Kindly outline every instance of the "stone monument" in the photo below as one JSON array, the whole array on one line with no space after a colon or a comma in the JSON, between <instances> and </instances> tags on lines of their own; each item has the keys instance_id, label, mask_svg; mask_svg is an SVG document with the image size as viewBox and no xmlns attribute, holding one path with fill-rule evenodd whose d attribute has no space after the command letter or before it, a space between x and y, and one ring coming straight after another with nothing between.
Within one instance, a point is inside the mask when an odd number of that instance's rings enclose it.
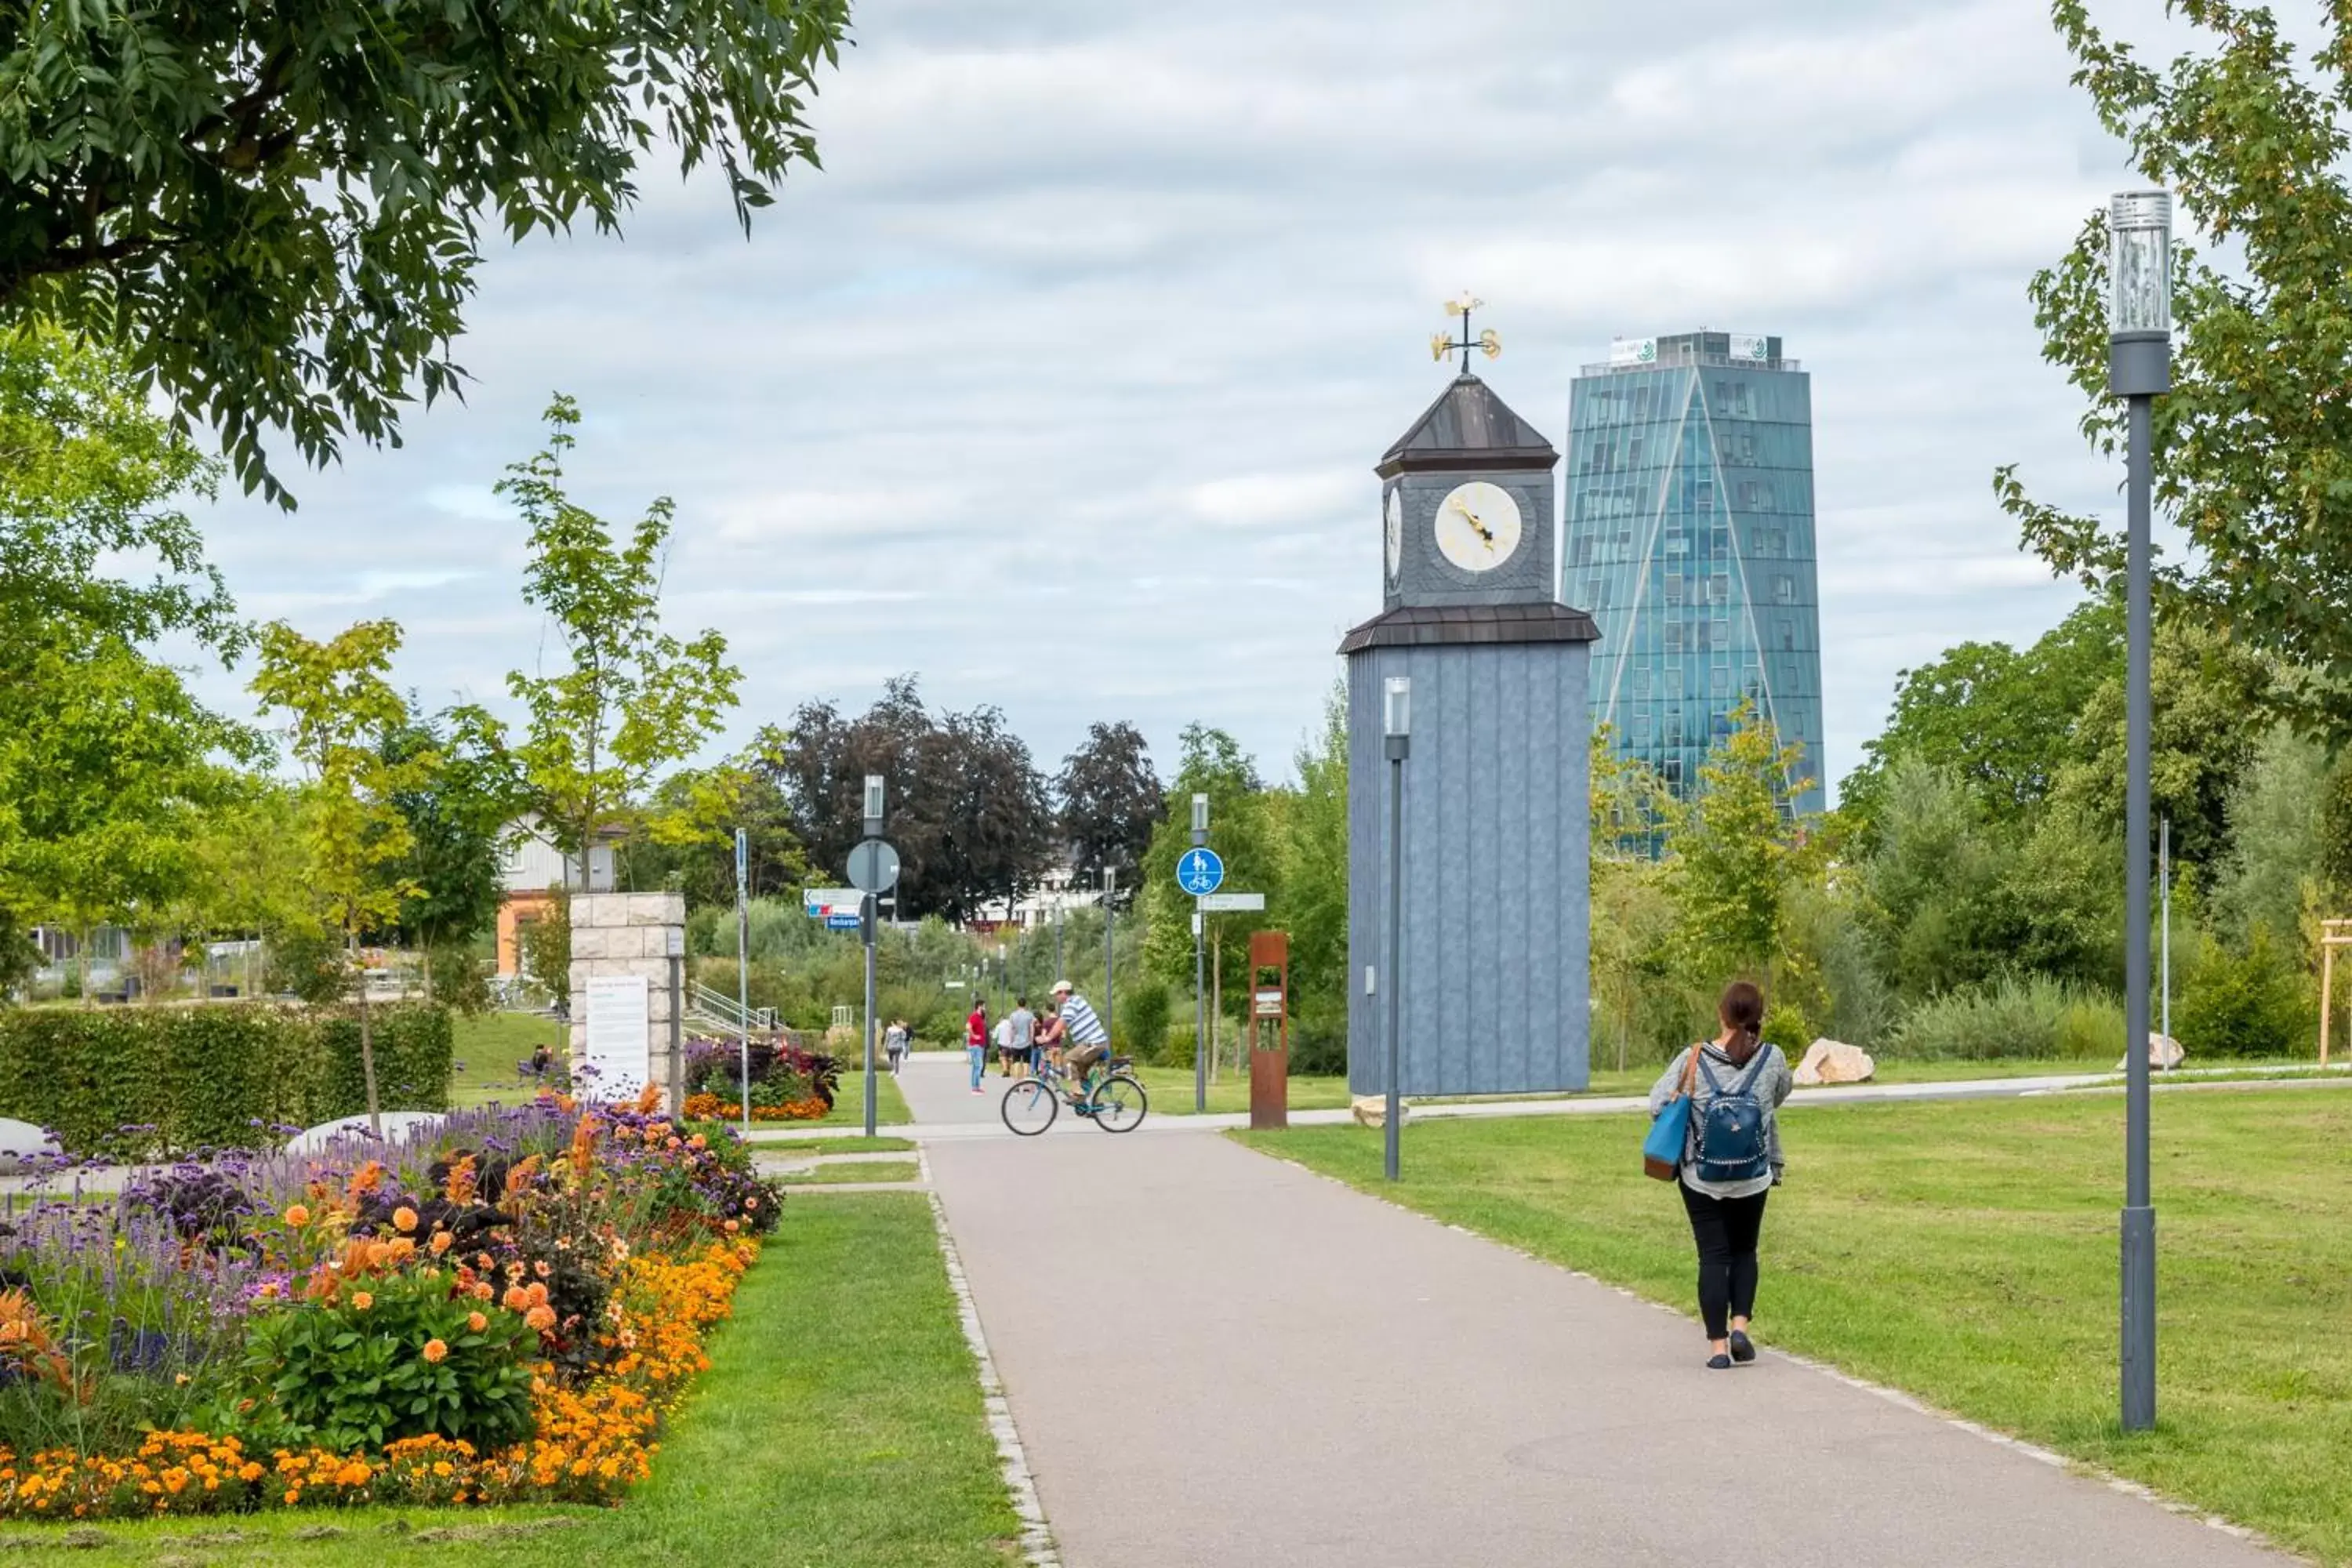
<instances>
[{"instance_id":1,"label":"stone monument","mask_svg":"<svg viewBox=\"0 0 2352 1568\"><path fill-rule=\"evenodd\" d=\"M1349 722L1349 1090L1358 1097L1385 1092L1387 996L1365 991L1367 969L1379 966L1381 986L1400 985L1400 1092L1419 1096L1583 1089L1589 1076L1589 670L1594 620L1555 599L1553 447L1468 369L1470 351L1499 352L1492 332L1471 338L1468 299L1448 308L1462 318L1462 338L1438 346L1462 352L1461 372L1381 459L1386 608L1344 638ZM1398 675L1411 679L1411 755L1403 764L1401 952L1393 976L1386 961L1390 765L1383 754L1383 689Z\"/></svg>"},{"instance_id":2,"label":"stone monument","mask_svg":"<svg viewBox=\"0 0 2352 1568\"><path fill-rule=\"evenodd\" d=\"M685 910L682 893L574 893L571 897L572 945L569 1054L575 1092L597 1100L633 1100L649 1083L662 1090L665 1105L671 1102L670 1046L673 1014L672 978L674 963L683 964Z\"/></svg>"}]
</instances>

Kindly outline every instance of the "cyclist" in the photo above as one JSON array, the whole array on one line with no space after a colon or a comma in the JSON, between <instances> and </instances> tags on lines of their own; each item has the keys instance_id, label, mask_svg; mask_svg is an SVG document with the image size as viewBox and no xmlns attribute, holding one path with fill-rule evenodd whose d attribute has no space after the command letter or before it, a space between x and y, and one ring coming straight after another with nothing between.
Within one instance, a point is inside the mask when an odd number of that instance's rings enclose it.
<instances>
[{"instance_id":1,"label":"cyclist","mask_svg":"<svg viewBox=\"0 0 2352 1568\"><path fill-rule=\"evenodd\" d=\"M1066 1043L1064 1056L1069 1101L1075 1106L1085 1102L1086 1080L1091 1068L1108 1055L1109 1036L1102 1022L1083 996L1076 994L1070 983L1065 979L1055 984L1053 994Z\"/></svg>"}]
</instances>

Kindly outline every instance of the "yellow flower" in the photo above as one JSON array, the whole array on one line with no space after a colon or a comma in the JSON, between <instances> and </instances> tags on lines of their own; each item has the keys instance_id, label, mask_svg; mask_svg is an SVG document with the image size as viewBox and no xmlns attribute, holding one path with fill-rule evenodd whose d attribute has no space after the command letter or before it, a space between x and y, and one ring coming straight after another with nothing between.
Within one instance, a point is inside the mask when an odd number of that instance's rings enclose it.
<instances>
[{"instance_id":1,"label":"yellow flower","mask_svg":"<svg viewBox=\"0 0 2352 1568\"><path fill-rule=\"evenodd\" d=\"M436 1338L428 1341L422 1350L423 1358L429 1363L437 1363L446 1359L448 1353L448 1348L443 1340Z\"/></svg>"},{"instance_id":2,"label":"yellow flower","mask_svg":"<svg viewBox=\"0 0 2352 1568\"><path fill-rule=\"evenodd\" d=\"M358 1291L353 1294L351 1300L354 1309L362 1311L371 1310L373 1300L372 1293L365 1291Z\"/></svg>"}]
</instances>

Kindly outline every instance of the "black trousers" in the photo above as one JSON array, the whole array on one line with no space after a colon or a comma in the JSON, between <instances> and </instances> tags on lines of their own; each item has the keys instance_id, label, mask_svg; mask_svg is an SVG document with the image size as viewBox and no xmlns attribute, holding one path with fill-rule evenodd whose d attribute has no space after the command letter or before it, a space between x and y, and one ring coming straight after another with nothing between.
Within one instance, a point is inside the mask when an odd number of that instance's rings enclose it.
<instances>
[{"instance_id":1,"label":"black trousers","mask_svg":"<svg viewBox=\"0 0 2352 1568\"><path fill-rule=\"evenodd\" d=\"M1698 1253L1698 1298L1707 1336L1712 1341L1727 1338L1728 1318L1752 1316L1759 1277L1757 1249L1769 1191L1740 1198L1719 1198L1697 1192L1678 1181Z\"/></svg>"}]
</instances>

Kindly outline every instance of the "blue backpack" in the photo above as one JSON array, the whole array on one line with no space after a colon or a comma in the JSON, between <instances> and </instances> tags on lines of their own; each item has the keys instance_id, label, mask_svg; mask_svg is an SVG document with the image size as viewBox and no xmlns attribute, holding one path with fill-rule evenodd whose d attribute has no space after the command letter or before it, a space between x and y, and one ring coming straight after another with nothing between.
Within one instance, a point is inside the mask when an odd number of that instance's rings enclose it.
<instances>
[{"instance_id":1,"label":"blue backpack","mask_svg":"<svg viewBox=\"0 0 2352 1568\"><path fill-rule=\"evenodd\" d=\"M1767 1131L1768 1109L1755 1092L1755 1084L1773 1047L1765 1045L1728 1086L1721 1082L1701 1051L1698 1068L1706 1078L1711 1094L1692 1118L1692 1148L1696 1178L1710 1183L1732 1183L1754 1180L1770 1173L1769 1142Z\"/></svg>"}]
</instances>

